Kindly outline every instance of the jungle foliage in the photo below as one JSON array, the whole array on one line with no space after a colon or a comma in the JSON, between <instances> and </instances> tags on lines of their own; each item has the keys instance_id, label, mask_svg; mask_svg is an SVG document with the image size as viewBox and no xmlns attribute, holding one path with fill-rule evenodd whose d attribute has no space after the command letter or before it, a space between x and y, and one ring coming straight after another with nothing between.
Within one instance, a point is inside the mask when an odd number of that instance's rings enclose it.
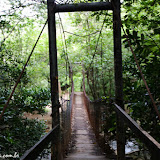
<instances>
[{"instance_id":1,"label":"jungle foliage","mask_svg":"<svg viewBox=\"0 0 160 160\"><path fill-rule=\"evenodd\" d=\"M72 47L69 53L71 62L75 62L74 67L74 75L75 77L79 76L79 72L81 69L79 62L84 64L86 91L92 100L106 101L107 103L114 99L114 68L113 61L112 16L113 15L109 12L100 11L102 12L86 13L80 13L70 14L70 17L72 26L77 26L77 30L72 29L73 34L65 33L68 48ZM121 9L122 11L122 22L124 29L127 34L143 73L159 111L160 113L160 103L159 99L160 95L159 91L160 53L160 30L159 25L160 11L160 5L158 1L145 1L127 0L122 3ZM127 111L141 126L145 130L155 138L160 143L159 135L160 133L160 122L154 108L146 89L144 83L136 65L134 58L130 50L130 47L122 30L123 72L124 92L124 103ZM109 129L107 132L115 133L115 116L110 116L109 120L113 124L105 127ZM105 22L101 34L97 33L89 36L85 36L101 30L101 29L104 20ZM127 138L133 139L133 137L130 130L127 130ZM75 58L72 57L73 51L75 52ZM107 14L106 20L105 18L105 14ZM78 80L82 82L82 78ZM105 118L108 118L107 113ZM112 110L112 115L114 115Z\"/></svg>"},{"instance_id":2,"label":"jungle foliage","mask_svg":"<svg viewBox=\"0 0 160 160\"><path fill-rule=\"evenodd\" d=\"M159 21L160 13L160 5L158 1L125 1L124 5L123 5L126 13L123 20L123 24L125 25L130 41L136 55L145 78L147 82L158 109L160 112L160 86L159 82L160 78L159 72L160 72L160 30L159 26L160 20ZM159 136L160 132L160 122L154 108L146 89L141 77L140 73L137 68L133 55L129 55L125 60L123 64L124 76L124 94L125 102L130 110L131 116L135 119L140 122L142 128L149 132L156 140L160 142ZM124 36L123 42L126 48L130 48L129 47Z\"/></svg>"},{"instance_id":3,"label":"jungle foliage","mask_svg":"<svg viewBox=\"0 0 160 160\"><path fill-rule=\"evenodd\" d=\"M105 100L107 103L114 99L114 71L113 48L112 12L102 11L100 12L70 13L57 15L57 40L59 75L59 79L62 85L70 84L69 75L69 66L72 65L74 76L75 90L79 92L82 88L82 69L85 73L86 92L92 100ZM13 153L16 149L21 154L35 143L45 131L45 123L23 119L23 112L31 112L37 111L41 114L45 114L44 106L50 102L48 44L47 28L46 28L39 42L18 86L9 106L6 111L0 124L0 150L3 154L7 148L12 148ZM5 1L10 4L8 9L0 14L0 73L0 110L2 111L4 105L30 52L46 19L47 15L47 8L42 0L37 1L35 0L27 2L19 0ZM122 23L127 33L146 80L153 96L159 111L160 111L160 74L160 30L159 26L160 22L160 5L159 1L153 0L139 1L141 0L126 0L121 4L122 16ZM124 101L126 109L133 118L148 132L159 142L160 123L154 109L145 87L126 39L122 31L123 72L124 86ZM115 133L115 117L112 109L109 121L113 123L105 127L110 132ZM19 146L20 144L24 146L24 151ZM22 139L18 139L17 135L21 135ZM31 140L26 143L26 137ZM31 13L28 13L28 8ZM25 142L22 143L24 138Z\"/></svg>"},{"instance_id":4,"label":"jungle foliage","mask_svg":"<svg viewBox=\"0 0 160 160\"><path fill-rule=\"evenodd\" d=\"M49 63L48 56L44 56L48 53L48 38L46 33L44 33L41 40L40 39L39 45L36 49L27 68L24 72L19 84L0 122L0 153L2 156L8 154L13 155L16 151L20 156L37 142L45 132L47 127L44 121L35 120L31 120L27 119L23 116L24 112L33 113L45 114L45 107L50 101L50 91L48 83L49 79ZM26 8L32 6L29 4L21 4L21 1L6 1L3 3L8 3L10 4L8 9L0 15L0 71L0 109L1 113L6 102L13 88L16 83L18 78L35 42L41 28L41 23L40 19L43 19L43 17L38 16L38 11L36 16L40 18L36 21L33 19L36 17L35 13L33 17L26 17L23 12Z\"/></svg>"}]
</instances>

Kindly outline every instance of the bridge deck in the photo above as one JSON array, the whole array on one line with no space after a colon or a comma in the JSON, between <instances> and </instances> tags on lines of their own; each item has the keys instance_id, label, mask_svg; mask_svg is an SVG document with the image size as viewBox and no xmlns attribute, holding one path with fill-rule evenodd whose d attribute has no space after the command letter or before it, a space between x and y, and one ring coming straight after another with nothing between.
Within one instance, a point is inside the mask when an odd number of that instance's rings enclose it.
<instances>
[{"instance_id":1,"label":"bridge deck","mask_svg":"<svg viewBox=\"0 0 160 160\"><path fill-rule=\"evenodd\" d=\"M76 92L75 95L75 103L73 107L73 114L72 123L73 125L72 130L72 134L74 146L72 150L72 153L69 154L67 158L64 159L69 160L107 160L107 159L102 153L96 142L95 137L90 125L87 114L84 104L83 99L83 93L81 92Z\"/></svg>"}]
</instances>

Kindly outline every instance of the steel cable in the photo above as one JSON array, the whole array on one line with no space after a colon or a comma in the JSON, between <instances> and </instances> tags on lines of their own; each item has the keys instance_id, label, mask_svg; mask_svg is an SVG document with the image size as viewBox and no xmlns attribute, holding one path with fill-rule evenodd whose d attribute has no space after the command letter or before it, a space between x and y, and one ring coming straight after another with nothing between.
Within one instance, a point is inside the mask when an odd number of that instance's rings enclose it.
<instances>
[{"instance_id":1,"label":"steel cable","mask_svg":"<svg viewBox=\"0 0 160 160\"><path fill-rule=\"evenodd\" d=\"M69 60L69 57L67 51L67 45L66 40L65 33L63 25L62 20L59 13L58 12L60 23L61 23L61 27L63 32L64 42L64 44L63 44L66 49L65 53L66 57L66 60L69 65L69 69L71 73L72 71L72 66Z\"/></svg>"},{"instance_id":2,"label":"steel cable","mask_svg":"<svg viewBox=\"0 0 160 160\"><path fill-rule=\"evenodd\" d=\"M132 53L138 69L140 73L141 76L146 88L152 102L154 109L158 116L158 117L160 121L160 114L157 107L153 97L151 93L147 83L143 74L140 66L135 53L130 42L129 36L128 35L125 31L120 17L118 13L117 12L117 17L121 25L123 31L128 43L130 49ZM112 3L114 10L116 10L114 4Z\"/></svg>"},{"instance_id":3,"label":"steel cable","mask_svg":"<svg viewBox=\"0 0 160 160\"><path fill-rule=\"evenodd\" d=\"M99 32L99 36L97 42L95 49L95 51L92 57L92 59L90 63L89 68L91 67L91 63L92 64L96 54L99 42L100 37L102 32L102 28L103 29L106 18L107 15L105 15L103 22L103 23Z\"/></svg>"},{"instance_id":4,"label":"steel cable","mask_svg":"<svg viewBox=\"0 0 160 160\"><path fill-rule=\"evenodd\" d=\"M5 110L6 110L11 99L19 83L22 76L29 61L34 51L35 47L36 47L39 40L41 36L46 25L48 21L48 19L47 19L38 37L35 44L34 45L30 54L21 72L19 76L13 89L5 105L4 106L0 116L0 121L1 119L4 114Z\"/></svg>"}]
</instances>

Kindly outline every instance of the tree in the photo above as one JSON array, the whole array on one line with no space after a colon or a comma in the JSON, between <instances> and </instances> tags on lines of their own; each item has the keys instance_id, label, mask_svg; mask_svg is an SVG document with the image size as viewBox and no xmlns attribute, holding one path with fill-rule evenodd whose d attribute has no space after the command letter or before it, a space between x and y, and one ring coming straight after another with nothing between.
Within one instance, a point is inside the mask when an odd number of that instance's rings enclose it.
<instances>
[{"instance_id":1,"label":"tree","mask_svg":"<svg viewBox=\"0 0 160 160\"><path fill-rule=\"evenodd\" d=\"M125 1L124 6L126 13L125 13L123 22L125 25L130 41L135 53L141 67L142 71L150 89L156 103L159 111L160 111L159 105L160 87L159 80L160 56L159 33L160 35L159 28L159 5L159 1ZM125 99L126 103L131 110L131 116L140 122L141 126L147 131L158 141L160 141L159 136L160 123L153 108L153 106L149 96L143 82L140 74L136 66L133 56L130 56L124 60L124 87ZM124 40L125 48L130 48L125 38Z\"/></svg>"},{"instance_id":2,"label":"tree","mask_svg":"<svg viewBox=\"0 0 160 160\"><path fill-rule=\"evenodd\" d=\"M45 114L45 107L50 101L50 91L48 83L48 77L47 73L49 73L48 61L49 61L45 54L48 54L48 42L46 34L44 34L42 39L36 49L34 54L31 59L31 61L24 72L19 84L11 100L9 105L0 121L0 141L1 155L7 154L13 154L16 152L18 152L20 156L27 150L35 144L41 137L45 133L46 127L45 123L37 120L29 120L24 118L23 115L24 112L28 112L32 113L36 111L41 114ZM1 38L0 47L0 102L0 113L2 113L3 108L16 82L19 75L20 74L29 54L30 53L35 42L35 37L38 37L39 31L41 27L41 20L39 23L39 19L35 21L32 17L27 17L22 14L22 10L27 9L25 8L32 6L28 3L26 4L22 4L21 1L7 1L11 3L10 4L10 9L7 13L0 16L0 40ZM42 20L43 20L43 17L38 17Z\"/></svg>"}]
</instances>

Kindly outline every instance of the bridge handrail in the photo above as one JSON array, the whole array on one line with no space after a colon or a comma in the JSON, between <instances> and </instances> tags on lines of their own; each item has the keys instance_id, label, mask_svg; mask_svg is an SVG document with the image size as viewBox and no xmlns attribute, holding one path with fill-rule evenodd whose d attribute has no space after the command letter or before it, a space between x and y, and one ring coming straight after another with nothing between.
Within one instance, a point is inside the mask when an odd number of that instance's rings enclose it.
<instances>
[{"instance_id":1,"label":"bridge handrail","mask_svg":"<svg viewBox=\"0 0 160 160\"><path fill-rule=\"evenodd\" d=\"M50 142L54 142L57 140L52 138L55 137L56 137L57 131L59 130L60 124L57 124L54 128L45 135L32 147L24 153L24 155L19 159L22 160L27 160L36 159L45 148L46 147L47 147ZM74 84L72 80L72 88L70 98L69 111L70 109L70 120L71 122L72 114L72 109L74 98ZM69 126L69 139L71 136L71 123Z\"/></svg>"},{"instance_id":2,"label":"bridge handrail","mask_svg":"<svg viewBox=\"0 0 160 160\"><path fill-rule=\"evenodd\" d=\"M152 158L153 160L157 160L157 157L160 157L160 144L149 134L139 126L136 122L136 121L133 120L122 108L115 103L114 102L115 110L116 112L119 116L126 124L135 134L146 146L149 150L150 154L151 152ZM86 105L90 105L88 104L87 103L91 103L91 102L85 91L84 92L84 98L86 99ZM87 109L88 111L88 106Z\"/></svg>"},{"instance_id":3,"label":"bridge handrail","mask_svg":"<svg viewBox=\"0 0 160 160\"><path fill-rule=\"evenodd\" d=\"M119 116L128 126L136 135L146 146L150 151L153 160L157 160L157 157L160 157L160 144L149 134L140 127L136 122L136 121L133 120L122 108L115 103L113 103L115 107L115 110L116 112ZM84 69L83 72L83 90L86 106L88 111L89 108L88 107L89 103L91 103L91 101L87 95L85 89L85 82ZM89 111L88 112L89 114ZM90 115L89 116L90 118Z\"/></svg>"},{"instance_id":4,"label":"bridge handrail","mask_svg":"<svg viewBox=\"0 0 160 160\"><path fill-rule=\"evenodd\" d=\"M116 112L124 123L126 123L126 124L135 134L138 138L139 139L144 143L149 150L150 154L151 152L152 158L153 160L157 160L157 157L160 157L160 144L149 134L138 125L136 121L131 118L122 108L115 103L113 103L115 107L115 110ZM85 91L84 92L85 104L87 108L88 113L89 113L88 108L89 110L88 106L91 102L92 103L87 95ZM92 120L90 118L88 119ZM88 116L90 117L90 115Z\"/></svg>"},{"instance_id":5,"label":"bridge handrail","mask_svg":"<svg viewBox=\"0 0 160 160\"><path fill-rule=\"evenodd\" d=\"M53 137L57 137L53 135L56 135L56 131L59 127L59 124L57 125L50 131L39 140L41 141L39 141L32 147L24 153L24 155L19 159L22 160L27 160L36 159L38 156L51 141L53 141Z\"/></svg>"},{"instance_id":6,"label":"bridge handrail","mask_svg":"<svg viewBox=\"0 0 160 160\"><path fill-rule=\"evenodd\" d=\"M123 120L128 126L136 135L141 141L142 139L142 141L150 151L155 158L160 157L160 144L149 134L140 127L136 122L136 121L133 120L122 108L115 103L114 102L115 109L117 113Z\"/></svg>"}]
</instances>

